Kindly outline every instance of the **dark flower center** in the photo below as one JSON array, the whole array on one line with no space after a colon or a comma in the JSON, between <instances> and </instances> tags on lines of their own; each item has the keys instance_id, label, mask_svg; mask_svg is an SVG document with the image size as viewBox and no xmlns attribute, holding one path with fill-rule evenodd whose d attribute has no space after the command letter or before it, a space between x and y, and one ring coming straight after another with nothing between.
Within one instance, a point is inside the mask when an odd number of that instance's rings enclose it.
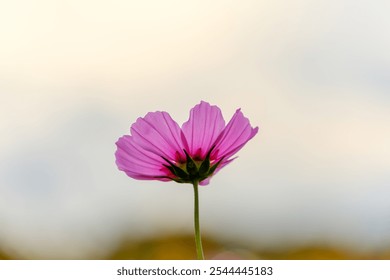
<instances>
[{"instance_id":1,"label":"dark flower center","mask_svg":"<svg viewBox=\"0 0 390 280\"><path fill-rule=\"evenodd\" d=\"M164 157L161 157L169 164L163 164L172 174L174 176L170 177L169 176L165 177L180 183L189 183L200 182L209 177L213 174L223 159L222 157L218 162L211 164L210 160L210 156L215 146L213 146L209 151L206 156L203 160L197 156L193 158L188 154L186 150L183 150L186 156L186 161L183 163L175 164Z\"/></svg>"}]
</instances>

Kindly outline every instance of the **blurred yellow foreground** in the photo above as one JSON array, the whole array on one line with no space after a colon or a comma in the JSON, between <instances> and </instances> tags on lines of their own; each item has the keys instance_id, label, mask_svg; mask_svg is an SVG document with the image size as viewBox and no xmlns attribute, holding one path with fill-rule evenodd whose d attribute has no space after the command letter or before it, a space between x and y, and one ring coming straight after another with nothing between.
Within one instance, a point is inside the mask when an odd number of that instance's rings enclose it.
<instances>
[{"instance_id":1,"label":"blurred yellow foreground","mask_svg":"<svg viewBox=\"0 0 390 280\"><path fill-rule=\"evenodd\" d=\"M242 247L232 244L223 244L209 238L203 237L203 245L206 259L242 259L253 260L257 259L280 260L381 260L390 259L390 248L386 248L381 250L365 252L342 249L337 247L315 244L298 247L284 248L261 250L254 250ZM124 241L103 259L119 260L123 259L136 260L187 260L196 259L195 249L193 236L187 235L173 235L163 237L155 238L139 241ZM4 260L11 259L20 259L20 257L6 254L0 249L0 259Z\"/></svg>"}]
</instances>

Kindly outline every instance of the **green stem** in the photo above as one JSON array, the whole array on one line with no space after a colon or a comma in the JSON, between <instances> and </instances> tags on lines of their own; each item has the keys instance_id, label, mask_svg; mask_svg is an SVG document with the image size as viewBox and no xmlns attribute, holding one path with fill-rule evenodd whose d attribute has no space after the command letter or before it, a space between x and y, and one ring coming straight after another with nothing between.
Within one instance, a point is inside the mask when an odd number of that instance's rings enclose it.
<instances>
[{"instance_id":1,"label":"green stem","mask_svg":"<svg viewBox=\"0 0 390 280\"><path fill-rule=\"evenodd\" d=\"M199 222L199 204L198 185L198 181L194 181L193 183L194 191L194 218L195 234L195 238L197 255L197 259L200 260L204 260L204 256L203 251L201 239L200 229Z\"/></svg>"}]
</instances>

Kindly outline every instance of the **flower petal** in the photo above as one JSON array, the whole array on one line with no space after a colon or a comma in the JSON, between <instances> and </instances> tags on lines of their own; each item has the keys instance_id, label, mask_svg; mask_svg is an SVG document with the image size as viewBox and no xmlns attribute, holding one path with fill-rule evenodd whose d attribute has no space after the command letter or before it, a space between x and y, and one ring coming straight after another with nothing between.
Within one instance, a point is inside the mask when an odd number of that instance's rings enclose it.
<instances>
[{"instance_id":1,"label":"flower petal","mask_svg":"<svg viewBox=\"0 0 390 280\"><path fill-rule=\"evenodd\" d=\"M164 178L155 178L158 177L162 177L169 176L169 171L163 166L164 160L159 156L140 147L134 142L134 137L127 135L125 135L116 142L117 148L115 155L116 159L116 163L119 169L125 172L128 176L136 179L151 180L159 180L166 181L170 179Z\"/></svg>"},{"instance_id":2,"label":"flower petal","mask_svg":"<svg viewBox=\"0 0 390 280\"><path fill-rule=\"evenodd\" d=\"M184 146L181 137L181 130L178 124L172 119L168 113L164 112L152 112L147 114L144 118L138 118L136 122L131 127L131 133L133 138L134 144L149 152L153 153L158 156L167 158L169 160L177 162L182 162L186 159L183 149Z\"/></svg>"},{"instance_id":3,"label":"flower petal","mask_svg":"<svg viewBox=\"0 0 390 280\"><path fill-rule=\"evenodd\" d=\"M212 106L206 102L202 101L197 105L191 109L190 113L189 120L182 125L182 130L186 140L188 152L194 159L203 159L206 155L225 126L225 122L220 109L216 106Z\"/></svg>"},{"instance_id":4,"label":"flower petal","mask_svg":"<svg viewBox=\"0 0 390 280\"><path fill-rule=\"evenodd\" d=\"M209 184L211 177L209 177L203 180L204 181L199 182L199 185L204 186Z\"/></svg>"},{"instance_id":5,"label":"flower petal","mask_svg":"<svg viewBox=\"0 0 390 280\"><path fill-rule=\"evenodd\" d=\"M242 113L239 108L233 116L225 128L216 141L216 145L213 151L211 156L214 160L218 160L222 158L228 159L238 151L251 139L256 135L258 131L258 127L252 128L248 119Z\"/></svg>"}]
</instances>

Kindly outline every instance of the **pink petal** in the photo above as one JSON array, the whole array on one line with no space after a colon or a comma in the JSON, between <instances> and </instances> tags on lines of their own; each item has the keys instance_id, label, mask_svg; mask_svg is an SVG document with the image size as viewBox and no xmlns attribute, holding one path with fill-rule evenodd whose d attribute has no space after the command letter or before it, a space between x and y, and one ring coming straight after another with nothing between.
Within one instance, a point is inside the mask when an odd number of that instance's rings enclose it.
<instances>
[{"instance_id":1,"label":"pink petal","mask_svg":"<svg viewBox=\"0 0 390 280\"><path fill-rule=\"evenodd\" d=\"M203 159L212 146L219 135L225 126L225 122L223 118L222 114L220 110L217 106L211 106L208 102L201 101L201 103L192 108L190 112L189 120L182 125L182 130L188 146L186 148L191 156L196 159Z\"/></svg>"},{"instance_id":2,"label":"pink petal","mask_svg":"<svg viewBox=\"0 0 390 280\"><path fill-rule=\"evenodd\" d=\"M172 161L185 161L185 156L183 150L184 146L181 137L181 130L178 124L172 119L168 113L164 112L152 112L147 114L144 118L138 118L136 122L131 127L131 132L133 139L135 145L160 157L162 156Z\"/></svg>"},{"instance_id":3,"label":"pink petal","mask_svg":"<svg viewBox=\"0 0 390 280\"><path fill-rule=\"evenodd\" d=\"M135 144L133 136L125 135L116 142L117 148L115 155L116 159L116 163L119 169L123 171L129 176L136 179L151 180L155 179L162 180L155 177L162 176L169 176L169 171L163 166L164 160L159 156L153 153L143 149L136 144ZM169 179L163 178L161 179L165 181Z\"/></svg>"},{"instance_id":4,"label":"pink petal","mask_svg":"<svg viewBox=\"0 0 390 280\"><path fill-rule=\"evenodd\" d=\"M217 160L221 159L223 157L227 159L229 158L237 152L251 139L256 135L258 131L258 127L252 128L249 121L242 113L239 108L233 116L225 128L216 141L216 146L211 156L212 159Z\"/></svg>"},{"instance_id":5,"label":"pink petal","mask_svg":"<svg viewBox=\"0 0 390 280\"><path fill-rule=\"evenodd\" d=\"M200 182L199 181L199 185L204 186L209 184L210 182L211 177L209 177L204 180Z\"/></svg>"}]
</instances>

